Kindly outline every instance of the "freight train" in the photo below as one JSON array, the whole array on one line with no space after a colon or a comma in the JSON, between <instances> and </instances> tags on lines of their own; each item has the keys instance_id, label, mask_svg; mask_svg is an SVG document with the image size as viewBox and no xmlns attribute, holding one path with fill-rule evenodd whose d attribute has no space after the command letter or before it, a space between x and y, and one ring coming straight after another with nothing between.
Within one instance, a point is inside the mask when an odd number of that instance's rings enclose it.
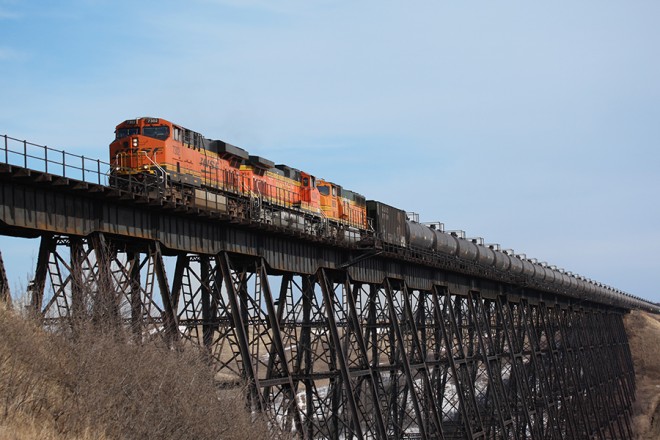
<instances>
[{"instance_id":1,"label":"freight train","mask_svg":"<svg viewBox=\"0 0 660 440\"><path fill-rule=\"evenodd\" d=\"M498 245L486 245L480 239L468 239L461 232L446 233L441 224L426 225L410 219L406 212L378 201L370 200L333 182L318 178L309 173L250 154L243 149L219 140L209 139L198 133L160 118L143 117L127 120L116 126L114 141L110 145L111 174L110 183L118 188L200 208L221 212L234 218L261 222L312 236L354 243L367 243L392 249L407 250L450 258L561 291L565 291L583 299L660 312L660 307L618 290L510 251L501 250Z\"/></svg>"}]
</instances>

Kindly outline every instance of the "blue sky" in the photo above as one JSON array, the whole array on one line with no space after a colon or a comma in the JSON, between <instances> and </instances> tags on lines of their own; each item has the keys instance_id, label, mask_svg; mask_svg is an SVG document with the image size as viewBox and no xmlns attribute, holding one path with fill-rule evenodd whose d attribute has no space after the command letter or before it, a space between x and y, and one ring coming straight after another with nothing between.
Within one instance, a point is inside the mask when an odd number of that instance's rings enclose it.
<instances>
[{"instance_id":1,"label":"blue sky","mask_svg":"<svg viewBox=\"0 0 660 440\"><path fill-rule=\"evenodd\" d=\"M170 119L210 137L223 139L280 163L285 163L337 182L364 195L419 214L422 221L443 221L448 229L458 229L651 300L660 301L655 275L660 273L660 152L660 25L659 1L521 2L375 1L211 0L140 2L92 0L45 2L0 1L0 133L105 160L115 125L126 118L148 115ZM3 239L0 248L16 286L24 285L36 258L36 243Z\"/></svg>"}]
</instances>

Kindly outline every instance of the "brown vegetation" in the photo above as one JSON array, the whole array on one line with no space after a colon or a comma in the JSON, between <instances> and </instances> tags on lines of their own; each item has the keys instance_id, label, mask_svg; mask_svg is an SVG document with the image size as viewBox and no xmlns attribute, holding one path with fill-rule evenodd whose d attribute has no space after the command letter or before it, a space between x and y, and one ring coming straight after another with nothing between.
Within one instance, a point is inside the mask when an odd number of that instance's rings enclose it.
<instances>
[{"instance_id":1,"label":"brown vegetation","mask_svg":"<svg viewBox=\"0 0 660 440\"><path fill-rule=\"evenodd\" d=\"M632 311L624 320L632 354L636 377L636 400L633 407L633 428L637 440L655 440L660 438L660 316L639 311Z\"/></svg>"},{"instance_id":2,"label":"brown vegetation","mask_svg":"<svg viewBox=\"0 0 660 440\"><path fill-rule=\"evenodd\" d=\"M157 343L136 344L120 330L99 332L93 325L82 323L66 335L47 333L34 323L0 307L0 439L49 440L96 439L252 439L268 437L267 424L260 419L255 421L245 408L241 389L218 391L214 384L212 370L194 349L174 350Z\"/></svg>"}]
</instances>

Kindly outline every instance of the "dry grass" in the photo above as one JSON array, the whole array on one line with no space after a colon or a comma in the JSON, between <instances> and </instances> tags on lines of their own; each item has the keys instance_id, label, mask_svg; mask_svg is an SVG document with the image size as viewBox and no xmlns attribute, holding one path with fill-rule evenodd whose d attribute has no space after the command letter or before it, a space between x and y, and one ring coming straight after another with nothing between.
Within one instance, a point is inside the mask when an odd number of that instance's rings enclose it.
<instances>
[{"instance_id":1,"label":"dry grass","mask_svg":"<svg viewBox=\"0 0 660 440\"><path fill-rule=\"evenodd\" d=\"M107 326L98 327L82 322L66 335L47 333L34 323L0 307L0 439L48 439L52 440L123 439L259 439L268 437L267 424L260 419L253 421L245 408L241 389L218 391L214 383L212 370L194 350L178 351L156 343L136 344L120 330L109 331Z\"/></svg>"},{"instance_id":2,"label":"dry grass","mask_svg":"<svg viewBox=\"0 0 660 440\"><path fill-rule=\"evenodd\" d=\"M660 315L655 315L639 311L633 311L625 317L625 325L629 340L635 368L637 389L633 412L634 416L633 423L633 428L635 432L635 438L639 440L656 440L660 438Z\"/></svg>"}]
</instances>

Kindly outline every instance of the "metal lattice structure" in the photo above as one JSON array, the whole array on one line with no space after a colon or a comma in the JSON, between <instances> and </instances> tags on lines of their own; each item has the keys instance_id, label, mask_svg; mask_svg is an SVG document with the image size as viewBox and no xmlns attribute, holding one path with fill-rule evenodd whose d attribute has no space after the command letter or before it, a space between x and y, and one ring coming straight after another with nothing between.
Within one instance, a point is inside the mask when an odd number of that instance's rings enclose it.
<instances>
[{"instance_id":1,"label":"metal lattice structure","mask_svg":"<svg viewBox=\"0 0 660 440\"><path fill-rule=\"evenodd\" d=\"M450 286L436 285L430 290L412 289L403 280L387 277L380 283L354 282L345 270L320 269L312 274L272 271L264 259L223 252L216 255L178 254L169 278L160 248L154 243L140 247L112 241L100 234L84 239L60 236L43 238L32 292L33 306L58 326L84 311L111 315L129 325L140 339L160 334L177 344L194 344L206 350L223 383L246 382L249 407L267 413L275 427L305 439L328 438L477 438L500 439L629 438L634 384L633 370L621 313L592 305L551 304L520 292L504 292L475 287L465 292L453 292ZM83 291L103 292L103 301L84 299Z\"/></svg>"}]
</instances>

